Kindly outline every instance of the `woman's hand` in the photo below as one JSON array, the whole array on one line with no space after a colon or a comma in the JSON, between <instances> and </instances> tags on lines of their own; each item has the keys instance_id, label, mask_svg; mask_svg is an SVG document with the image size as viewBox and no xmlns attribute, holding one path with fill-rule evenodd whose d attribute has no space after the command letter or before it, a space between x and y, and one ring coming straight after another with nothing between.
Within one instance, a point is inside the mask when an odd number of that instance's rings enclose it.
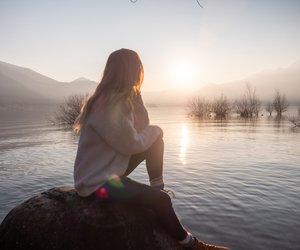
<instances>
[{"instance_id":1,"label":"woman's hand","mask_svg":"<svg viewBox=\"0 0 300 250\"><path fill-rule=\"evenodd\" d=\"M141 131L146 128L149 124L149 120L148 113L145 107L140 94L136 94L133 98L132 100L133 106L134 122L134 126L139 133Z\"/></svg>"}]
</instances>

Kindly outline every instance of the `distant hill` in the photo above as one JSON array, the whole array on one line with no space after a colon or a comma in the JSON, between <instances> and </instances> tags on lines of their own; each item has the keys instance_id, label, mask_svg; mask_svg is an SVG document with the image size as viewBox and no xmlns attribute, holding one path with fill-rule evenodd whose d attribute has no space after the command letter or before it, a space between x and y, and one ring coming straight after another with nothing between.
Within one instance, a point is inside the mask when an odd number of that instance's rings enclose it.
<instances>
[{"instance_id":1,"label":"distant hill","mask_svg":"<svg viewBox=\"0 0 300 250\"><path fill-rule=\"evenodd\" d=\"M300 61L297 62L288 67L274 70L266 70L261 72L257 74L252 75L241 80L234 81L221 84L208 84L199 90L199 95L205 96L211 98L216 97L223 93L225 95L229 98L233 99L239 96L244 92L246 84L248 83L254 88L255 86L258 97L264 101L272 100L276 89L285 94L287 98L290 102L300 102Z\"/></svg>"},{"instance_id":2,"label":"distant hill","mask_svg":"<svg viewBox=\"0 0 300 250\"><path fill-rule=\"evenodd\" d=\"M286 68L282 68L275 70L266 70L240 80L219 84L208 84L197 90L172 90L157 92L143 92L144 102L150 105L181 105L187 103L190 98L194 96L203 96L210 99L217 97L223 94L232 100L241 96L245 89L246 83L256 88L257 95L261 100L266 101L272 100L275 90L278 89L285 94L289 102L300 102L300 61L299 61ZM30 69L13 65L0 61L0 105L13 104L51 104L61 102L63 98L75 94L81 94L92 93L96 87L98 83L82 77L70 82L60 82L46 76L40 74Z\"/></svg>"},{"instance_id":3,"label":"distant hill","mask_svg":"<svg viewBox=\"0 0 300 250\"><path fill-rule=\"evenodd\" d=\"M22 104L53 103L60 102L63 98L73 94L82 94L91 93L95 88L97 84L96 82L83 78L79 78L71 82L60 82L38 73L30 69L6 63L0 61L0 105L11 104Z\"/></svg>"},{"instance_id":4,"label":"distant hill","mask_svg":"<svg viewBox=\"0 0 300 250\"><path fill-rule=\"evenodd\" d=\"M289 103L300 103L300 61L298 61L288 67L274 70L265 70L257 74L252 75L240 80L217 84L215 83L209 83L197 90L172 90L161 92L144 92L144 98L145 102L150 104L173 105L179 105L186 104L191 98L196 96L200 97L204 97L208 99L213 99L218 97L223 94L232 101L238 98L245 92L247 82L251 87L256 89L257 96L264 102L271 101L277 88L280 92L285 94Z\"/></svg>"}]
</instances>

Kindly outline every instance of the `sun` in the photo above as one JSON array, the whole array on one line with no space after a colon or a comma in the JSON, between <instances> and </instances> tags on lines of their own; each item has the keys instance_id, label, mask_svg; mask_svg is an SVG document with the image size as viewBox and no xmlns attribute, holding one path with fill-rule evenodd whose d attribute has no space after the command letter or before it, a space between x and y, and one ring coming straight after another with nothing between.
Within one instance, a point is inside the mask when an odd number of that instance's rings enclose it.
<instances>
[{"instance_id":1,"label":"sun","mask_svg":"<svg viewBox=\"0 0 300 250\"><path fill-rule=\"evenodd\" d=\"M171 76L172 81L171 83L174 88L186 89L190 89L195 87L197 79L196 78L197 73L195 65L191 63L185 62L180 62L173 65L171 75L172 73L172 78Z\"/></svg>"},{"instance_id":2,"label":"sun","mask_svg":"<svg viewBox=\"0 0 300 250\"><path fill-rule=\"evenodd\" d=\"M193 73L190 66L189 65L185 63L182 63L178 65L176 71L177 76L182 80L189 80L192 76Z\"/></svg>"}]
</instances>

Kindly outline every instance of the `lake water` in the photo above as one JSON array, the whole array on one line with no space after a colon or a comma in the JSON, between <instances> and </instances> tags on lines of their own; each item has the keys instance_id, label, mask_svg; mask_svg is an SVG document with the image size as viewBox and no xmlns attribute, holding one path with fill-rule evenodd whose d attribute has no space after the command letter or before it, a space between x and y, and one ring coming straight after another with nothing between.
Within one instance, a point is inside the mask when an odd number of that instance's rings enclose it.
<instances>
[{"instance_id":1,"label":"lake water","mask_svg":"<svg viewBox=\"0 0 300 250\"><path fill-rule=\"evenodd\" d=\"M164 176L167 188L173 189L177 197L173 198L174 207L183 224L198 237L208 242L227 245L233 250L300 249L300 128L293 128L288 121L275 121L264 116L256 120L233 119L226 121L212 121L201 122L187 117L184 109L180 107L149 108L151 123L160 125L164 131L165 155ZM39 193L53 187L73 184L73 164L76 152L78 139L72 132L49 126L40 112L20 113L16 116L12 115L1 116L0 127L0 222L14 206ZM148 184L145 166L141 165L130 177Z\"/></svg>"}]
</instances>

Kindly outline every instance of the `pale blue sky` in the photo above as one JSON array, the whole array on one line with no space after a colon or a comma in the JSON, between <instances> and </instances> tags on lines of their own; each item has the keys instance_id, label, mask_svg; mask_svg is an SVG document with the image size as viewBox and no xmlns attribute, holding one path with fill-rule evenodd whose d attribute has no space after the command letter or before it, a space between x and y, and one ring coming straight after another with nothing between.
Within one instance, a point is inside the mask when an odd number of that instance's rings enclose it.
<instances>
[{"instance_id":1,"label":"pale blue sky","mask_svg":"<svg viewBox=\"0 0 300 250\"><path fill-rule=\"evenodd\" d=\"M203 84L211 82L218 83L239 79L264 69L274 69L287 66L300 59L300 0L199 0L205 8L200 8L195 0L139 0L134 4L126 0L0 0L0 60L10 63L30 68L60 81L71 81L81 76L98 81L109 53L122 47L136 50L140 55L145 67L145 90L168 89L179 85L178 80L192 88L198 88ZM185 74L187 81L176 71L189 68Z\"/></svg>"}]
</instances>

